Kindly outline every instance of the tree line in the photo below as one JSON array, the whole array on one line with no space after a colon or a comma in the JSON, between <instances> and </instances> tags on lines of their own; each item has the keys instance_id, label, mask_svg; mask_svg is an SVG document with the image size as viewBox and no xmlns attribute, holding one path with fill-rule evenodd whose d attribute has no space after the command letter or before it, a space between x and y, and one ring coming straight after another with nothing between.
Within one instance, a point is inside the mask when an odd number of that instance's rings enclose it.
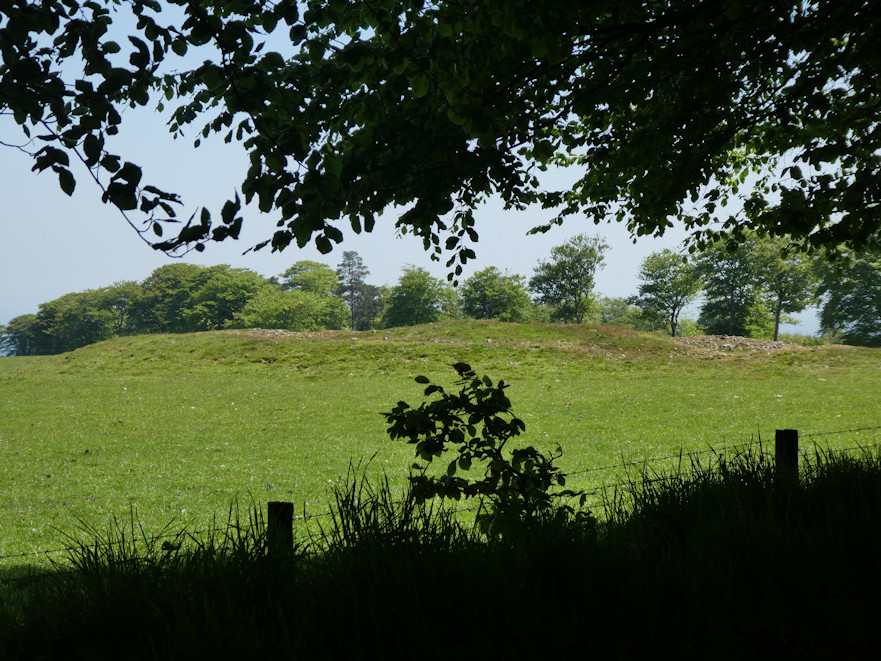
<instances>
[{"instance_id":1,"label":"tree line","mask_svg":"<svg viewBox=\"0 0 881 661\"><path fill-rule=\"evenodd\" d=\"M719 239L685 255L669 249L653 253L643 261L639 274L639 294L627 300L639 309L639 318L654 329L662 328L673 335L678 334L679 315L686 306L697 300L701 301L696 327L701 333L779 339L781 323L794 323L791 315L817 305L820 310L820 335L840 343L881 347L881 260L876 253L847 251L843 248L832 253L823 250L808 254L786 237L762 235L746 230L734 240Z\"/></svg>"},{"instance_id":2,"label":"tree line","mask_svg":"<svg viewBox=\"0 0 881 661\"><path fill-rule=\"evenodd\" d=\"M176 263L161 266L142 282L123 281L107 287L70 294L40 305L37 313L18 316L0 328L0 351L9 355L56 354L117 336L153 333L177 333L253 327L306 331L333 329L364 330L405 326L463 317L514 322L597 323L678 335L703 333L779 339L779 325L810 306L821 305L821 334L833 334L839 342L881 347L881 258L867 254L852 254L836 262L790 248L785 239L746 234L738 243L720 241L690 253L668 249L651 253L640 263L638 293L632 297L610 298L594 294L595 275L604 264L608 246L601 237L582 234L552 249L548 258L537 263L530 279L490 266L465 279L458 289L421 268L405 265L395 286L375 286L366 281L369 271L356 251L345 251L336 269L318 261L298 261L277 277L266 278L249 269ZM698 320L680 319L685 308L701 298Z\"/></svg>"},{"instance_id":3,"label":"tree line","mask_svg":"<svg viewBox=\"0 0 881 661\"><path fill-rule=\"evenodd\" d=\"M263 327L307 331L348 327L359 329L368 327L379 308L380 289L364 282L367 271L356 252L346 252L337 270L319 262L301 260L276 277L267 278L251 270L223 265L206 267L187 263L173 263L157 268L142 282L124 281L107 287L68 294L38 306L38 313L18 316L0 329L0 350L11 355L56 354L116 336L155 333L176 333L206 331L229 328Z\"/></svg>"}]
</instances>

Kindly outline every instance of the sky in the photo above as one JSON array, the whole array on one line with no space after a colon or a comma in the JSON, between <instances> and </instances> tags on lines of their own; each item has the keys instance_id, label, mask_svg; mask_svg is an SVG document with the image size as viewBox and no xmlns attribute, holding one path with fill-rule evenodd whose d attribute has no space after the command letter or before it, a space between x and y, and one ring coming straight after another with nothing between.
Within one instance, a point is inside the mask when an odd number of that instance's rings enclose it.
<instances>
[{"instance_id":1,"label":"sky","mask_svg":"<svg viewBox=\"0 0 881 661\"><path fill-rule=\"evenodd\" d=\"M14 149L0 146L0 325L19 315L38 312L38 305L68 293L103 287L123 280L143 281L155 268L176 260L156 251L143 241L114 207L100 203L100 189L89 178L85 168L73 168L78 187L70 198L59 189L54 172L32 173L30 157ZM539 260L548 258L551 248L580 233L600 234L610 246L602 269L597 273L595 294L622 298L637 293L639 264L649 253L666 248L680 249L687 234L681 226L670 229L662 238L641 237L634 243L624 225L614 223L598 225L573 217L546 234L527 236L529 228L549 221L551 213L538 208L520 212L503 210L501 204L491 201L476 213L477 259L467 264L463 278L490 265L529 278ZM139 109L123 115L123 129L110 150L144 167L144 181L181 194L186 204L178 216L186 218L202 205L217 213L224 201L232 197L248 165L242 147L212 138L194 150L191 137L173 141L160 114ZM203 265L225 264L251 269L267 277L281 273L298 260L316 260L336 268L344 249L358 252L370 272L368 283L395 285L404 265L422 266L441 279L449 272L444 263L431 261L418 238L398 235L394 228L395 215L391 211L378 221L373 233L357 235L343 225L344 239L329 255L322 255L312 246L300 249L293 245L279 253L269 249L243 254L249 247L273 235L276 217L246 206L241 239L209 244L203 253L191 252L182 260ZM20 143L23 135L9 117L0 117L0 143ZM807 311L800 325L782 329L786 332L816 333L816 311ZM694 305L685 315L697 317Z\"/></svg>"}]
</instances>

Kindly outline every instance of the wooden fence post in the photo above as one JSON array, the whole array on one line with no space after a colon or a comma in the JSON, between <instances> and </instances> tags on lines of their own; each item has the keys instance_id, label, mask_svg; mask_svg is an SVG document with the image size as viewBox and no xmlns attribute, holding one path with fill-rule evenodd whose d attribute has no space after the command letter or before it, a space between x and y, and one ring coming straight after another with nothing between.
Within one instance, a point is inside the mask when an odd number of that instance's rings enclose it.
<instances>
[{"instance_id":1,"label":"wooden fence post","mask_svg":"<svg viewBox=\"0 0 881 661\"><path fill-rule=\"evenodd\" d=\"M784 474L797 475L798 465L798 431L790 429L782 430L777 429L775 435L775 456L776 468L778 476Z\"/></svg>"},{"instance_id":2,"label":"wooden fence post","mask_svg":"<svg viewBox=\"0 0 881 661\"><path fill-rule=\"evenodd\" d=\"M268 550L272 555L291 552L293 545L293 526L294 504L290 502L268 502L267 537Z\"/></svg>"}]
</instances>

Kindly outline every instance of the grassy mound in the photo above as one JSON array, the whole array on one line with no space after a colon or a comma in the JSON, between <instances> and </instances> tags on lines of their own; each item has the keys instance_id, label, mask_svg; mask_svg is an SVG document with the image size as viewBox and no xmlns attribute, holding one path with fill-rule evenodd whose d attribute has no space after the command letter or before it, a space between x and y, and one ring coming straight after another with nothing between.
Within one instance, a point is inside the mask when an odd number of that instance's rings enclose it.
<instances>
[{"instance_id":1,"label":"grassy mound","mask_svg":"<svg viewBox=\"0 0 881 661\"><path fill-rule=\"evenodd\" d=\"M330 332L303 335L251 330L119 338L54 357L0 358L0 557L63 548L65 535L84 522L95 527L136 510L147 529L158 531L167 525L203 529L232 502L292 501L312 515L325 512L329 504L328 488L345 477L348 463L373 456L372 468L387 472L395 488L403 487L413 448L389 441L381 414L402 400L415 404L422 400L422 388L412 380L421 373L444 385L456 379L450 364L460 361L509 384L515 413L527 423L523 442L548 452L560 444L566 453L560 463L575 488L593 488L614 479L622 464L771 437L777 427L811 432L878 427L877 381L881 358L878 350L835 347L741 350L690 345L659 335L583 325L512 324L458 321L372 333ZM820 437L830 447L877 442L877 431ZM43 556L28 556L19 562L33 562Z\"/></svg>"}]
</instances>

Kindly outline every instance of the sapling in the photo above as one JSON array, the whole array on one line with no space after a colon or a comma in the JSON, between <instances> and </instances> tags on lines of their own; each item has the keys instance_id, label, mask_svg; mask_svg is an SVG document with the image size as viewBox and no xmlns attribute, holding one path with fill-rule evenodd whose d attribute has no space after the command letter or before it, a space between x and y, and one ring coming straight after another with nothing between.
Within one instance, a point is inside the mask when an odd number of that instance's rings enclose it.
<instances>
[{"instance_id":1,"label":"sapling","mask_svg":"<svg viewBox=\"0 0 881 661\"><path fill-rule=\"evenodd\" d=\"M559 498L580 495L583 506L585 495L567 490L551 490L566 485L566 475L553 463L563 455L559 445L555 453L543 453L531 446L514 449L512 441L525 430L525 423L513 414L510 401L505 393L508 386L501 379L495 384L488 376L478 377L469 364L460 362L452 366L458 375L458 392L449 392L424 376L415 377L417 382L426 385L424 396L434 398L414 408L402 400L389 412L383 413L389 425L388 432L392 439L404 439L415 446L417 462L412 465L409 480L415 496L423 500L438 497L456 499L476 497L490 504L490 512L483 512L483 518L530 521L549 516L572 515L572 508L555 503ZM455 455L440 475L428 471L434 459L439 459L448 451ZM474 464L483 468L482 477L468 479L459 474L470 470Z\"/></svg>"}]
</instances>

